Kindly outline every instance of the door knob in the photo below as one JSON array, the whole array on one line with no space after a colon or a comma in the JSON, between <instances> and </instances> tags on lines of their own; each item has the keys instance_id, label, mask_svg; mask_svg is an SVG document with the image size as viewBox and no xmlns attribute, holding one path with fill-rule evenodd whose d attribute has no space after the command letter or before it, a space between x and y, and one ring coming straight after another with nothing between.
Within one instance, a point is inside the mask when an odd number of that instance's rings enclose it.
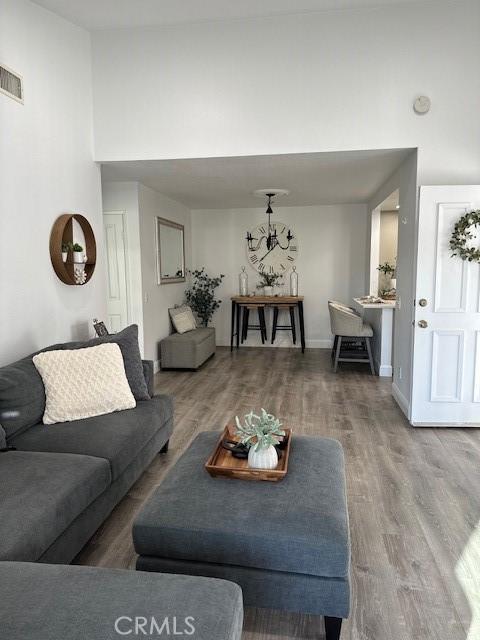
<instances>
[{"instance_id":1,"label":"door knob","mask_svg":"<svg viewBox=\"0 0 480 640\"><path fill-rule=\"evenodd\" d=\"M428 303L426 299L424 298L423 298L419 300L419 305L422 307L426 307Z\"/></svg>"},{"instance_id":2,"label":"door knob","mask_svg":"<svg viewBox=\"0 0 480 640\"><path fill-rule=\"evenodd\" d=\"M427 328L428 326L428 325L427 321L423 320L419 320L421 321L418 321L418 326L421 328Z\"/></svg>"}]
</instances>

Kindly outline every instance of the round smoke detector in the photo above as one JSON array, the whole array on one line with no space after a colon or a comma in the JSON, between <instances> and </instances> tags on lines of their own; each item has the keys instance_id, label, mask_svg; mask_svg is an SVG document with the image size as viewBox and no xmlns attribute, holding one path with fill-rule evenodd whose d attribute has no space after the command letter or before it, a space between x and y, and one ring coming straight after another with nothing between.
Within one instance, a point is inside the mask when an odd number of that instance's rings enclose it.
<instances>
[{"instance_id":1,"label":"round smoke detector","mask_svg":"<svg viewBox=\"0 0 480 640\"><path fill-rule=\"evenodd\" d=\"M423 115L427 114L430 110L431 106L431 101L429 97L423 95L419 96L414 100L413 105L414 112L418 115Z\"/></svg>"},{"instance_id":2,"label":"round smoke detector","mask_svg":"<svg viewBox=\"0 0 480 640\"><path fill-rule=\"evenodd\" d=\"M271 202L273 202L280 197L289 195L290 191L285 189L273 188L266 188L262 189L258 189L253 192L253 196L264 199L271 196Z\"/></svg>"}]
</instances>

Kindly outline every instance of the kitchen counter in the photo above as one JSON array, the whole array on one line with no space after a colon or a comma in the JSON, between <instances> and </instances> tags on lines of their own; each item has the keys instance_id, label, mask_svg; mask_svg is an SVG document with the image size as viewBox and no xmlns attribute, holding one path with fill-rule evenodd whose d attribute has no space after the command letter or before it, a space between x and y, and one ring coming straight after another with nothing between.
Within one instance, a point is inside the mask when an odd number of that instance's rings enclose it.
<instances>
[{"instance_id":1,"label":"kitchen counter","mask_svg":"<svg viewBox=\"0 0 480 640\"><path fill-rule=\"evenodd\" d=\"M354 303L366 322L372 326L374 334L373 339L373 353L376 371L380 377L392 377L393 373L393 342L394 320L394 311L396 307L396 300L386 300L370 302L363 298L354 298Z\"/></svg>"},{"instance_id":2,"label":"kitchen counter","mask_svg":"<svg viewBox=\"0 0 480 640\"><path fill-rule=\"evenodd\" d=\"M354 298L355 303L362 308L369 309L375 309L396 308L396 300L385 300L381 299L381 302L369 302L362 298Z\"/></svg>"}]
</instances>

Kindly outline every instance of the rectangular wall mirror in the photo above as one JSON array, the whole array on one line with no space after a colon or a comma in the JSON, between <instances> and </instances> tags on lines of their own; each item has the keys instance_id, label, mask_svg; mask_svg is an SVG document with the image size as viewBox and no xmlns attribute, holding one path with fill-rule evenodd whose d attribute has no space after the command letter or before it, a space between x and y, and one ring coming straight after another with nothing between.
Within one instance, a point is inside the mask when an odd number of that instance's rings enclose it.
<instances>
[{"instance_id":1,"label":"rectangular wall mirror","mask_svg":"<svg viewBox=\"0 0 480 640\"><path fill-rule=\"evenodd\" d=\"M184 226L180 224L158 217L157 216L156 221L157 272L157 284L165 284L183 282L185 281L185 263L184 240Z\"/></svg>"}]
</instances>

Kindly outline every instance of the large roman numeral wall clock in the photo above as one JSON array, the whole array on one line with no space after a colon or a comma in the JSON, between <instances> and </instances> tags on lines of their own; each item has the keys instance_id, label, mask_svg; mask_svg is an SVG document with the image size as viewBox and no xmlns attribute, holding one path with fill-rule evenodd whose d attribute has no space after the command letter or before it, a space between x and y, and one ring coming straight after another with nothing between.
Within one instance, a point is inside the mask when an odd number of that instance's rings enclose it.
<instances>
[{"instance_id":1,"label":"large roman numeral wall clock","mask_svg":"<svg viewBox=\"0 0 480 640\"><path fill-rule=\"evenodd\" d=\"M298 254L298 246L296 236L291 227L284 223L279 222L269 224L260 224L247 233L246 242L246 247L247 257L251 266L260 272L273 273L277 273L281 274L290 270Z\"/></svg>"},{"instance_id":2,"label":"large roman numeral wall clock","mask_svg":"<svg viewBox=\"0 0 480 640\"><path fill-rule=\"evenodd\" d=\"M266 212L268 217L268 221L255 227L247 232L245 240L247 257L251 266L259 272L282 274L290 270L298 254L298 244L296 235L291 227L287 224L279 221L271 222L273 211L271 207L272 199L279 195L289 194L284 190L258 190L255 195L265 195L268 199L268 206Z\"/></svg>"}]
</instances>

